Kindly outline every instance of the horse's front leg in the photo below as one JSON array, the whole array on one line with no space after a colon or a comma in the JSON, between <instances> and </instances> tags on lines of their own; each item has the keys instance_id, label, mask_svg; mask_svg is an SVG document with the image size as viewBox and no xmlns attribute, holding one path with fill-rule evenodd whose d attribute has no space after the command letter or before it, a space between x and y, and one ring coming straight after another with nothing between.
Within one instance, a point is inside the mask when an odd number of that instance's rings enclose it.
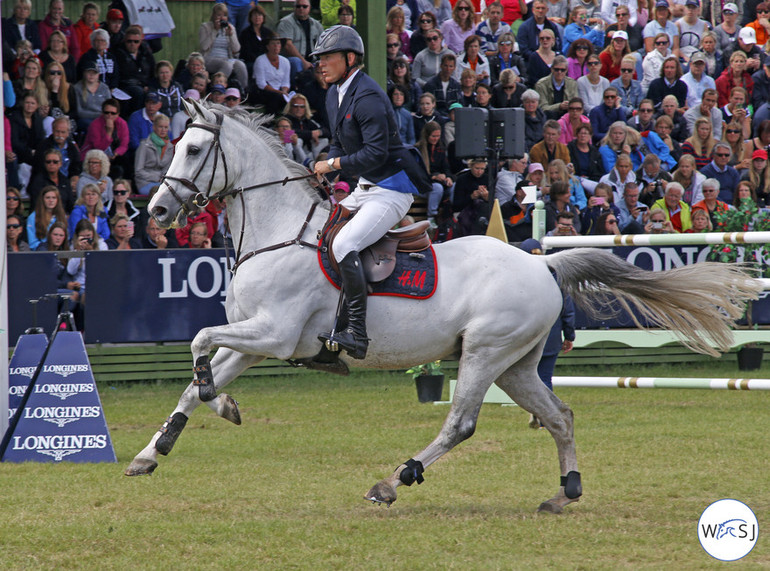
<instances>
[{"instance_id":1,"label":"horse's front leg","mask_svg":"<svg viewBox=\"0 0 770 571\"><path fill-rule=\"evenodd\" d=\"M148 444L133 460L124 473L129 476L151 474L158 465L157 458L158 453L166 455L170 452L192 412L202 402L198 397L199 387L192 383L182 393L177 406L167 420L153 436ZM211 367L216 389L223 388L250 366L264 359L262 356L243 354L227 348L220 348L212 360ZM228 394L222 394L205 403L220 416L235 423L241 424L236 402Z\"/></svg>"}]
</instances>

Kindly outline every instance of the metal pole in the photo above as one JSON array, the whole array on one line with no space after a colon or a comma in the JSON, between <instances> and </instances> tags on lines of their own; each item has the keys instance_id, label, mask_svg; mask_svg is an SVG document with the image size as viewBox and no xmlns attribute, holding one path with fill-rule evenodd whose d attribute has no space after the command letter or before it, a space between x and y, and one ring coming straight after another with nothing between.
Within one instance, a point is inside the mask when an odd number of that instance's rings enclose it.
<instances>
[{"instance_id":1,"label":"metal pole","mask_svg":"<svg viewBox=\"0 0 770 571\"><path fill-rule=\"evenodd\" d=\"M735 232L723 233L719 232L678 234L653 234L619 235L570 236L571 237L551 236L544 239L544 245L550 248L589 247L645 246L698 245L733 244L755 244L770 243L770 232Z\"/></svg>"},{"instance_id":2,"label":"metal pole","mask_svg":"<svg viewBox=\"0 0 770 571\"><path fill-rule=\"evenodd\" d=\"M534 239L539 241L545 246L543 242L545 234L545 204L541 199L535 202L535 207L532 213L532 236Z\"/></svg>"},{"instance_id":3,"label":"metal pole","mask_svg":"<svg viewBox=\"0 0 770 571\"><path fill-rule=\"evenodd\" d=\"M7 254L6 233L1 233L0 242L0 434L4 434L8 426L8 413L9 369L8 352L9 348L8 329L8 305L7 290L8 286L7 265ZM5 161L2 161L2 167L0 167L0 187L4 196L6 193L6 184ZM4 219L6 215L6 201L0 201L0 219ZM0 135L5 141L4 124L0 124ZM4 103L2 90L0 90L0 103L4 110ZM0 42L3 34L0 30Z\"/></svg>"}]
</instances>

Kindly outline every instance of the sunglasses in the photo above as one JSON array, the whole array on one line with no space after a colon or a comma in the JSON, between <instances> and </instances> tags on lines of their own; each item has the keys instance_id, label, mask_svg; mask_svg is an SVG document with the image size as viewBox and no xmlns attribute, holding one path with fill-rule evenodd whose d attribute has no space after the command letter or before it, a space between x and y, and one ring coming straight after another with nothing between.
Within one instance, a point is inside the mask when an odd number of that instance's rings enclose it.
<instances>
[{"instance_id":1,"label":"sunglasses","mask_svg":"<svg viewBox=\"0 0 770 571\"><path fill-rule=\"evenodd\" d=\"M567 69L565 68L552 68L552 71L555 72L562 73L566 73Z\"/></svg>"},{"instance_id":2,"label":"sunglasses","mask_svg":"<svg viewBox=\"0 0 770 571\"><path fill-rule=\"evenodd\" d=\"M141 43L141 40L133 40L127 39L126 38L125 43L130 44L137 44Z\"/></svg>"},{"instance_id":3,"label":"sunglasses","mask_svg":"<svg viewBox=\"0 0 770 571\"><path fill-rule=\"evenodd\" d=\"M226 97L225 96L225 101L238 101L239 99L238 97L230 96ZM304 107L303 105L302 107ZM294 105L293 106L294 108Z\"/></svg>"},{"instance_id":4,"label":"sunglasses","mask_svg":"<svg viewBox=\"0 0 770 571\"><path fill-rule=\"evenodd\" d=\"M303 5L295 4L295 9L309 9L310 7L310 5Z\"/></svg>"},{"instance_id":5,"label":"sunglasses","mask_svg":"<svg viewBox=\"0 0 770 571\"><path fill-rule=\"evenodd\" d=\"M48 164L58 164L61 162L58 159L56 160L46 160L45 163Z\"/></svg>"},{"instance_id":6,"label":"sunglasses","mask_svg":"<svg viewBox=\"0 0 770 571\"><path fill-rule=\"evenodd\" d=\"M615 95L606 95L602 98L613 100L617 98L617 96Z\"/></svg>"},{"instance_id":7,"label":"sunglasses","mask_svg":"<svg viewBox=\"0 0 770 571\"><path fill-rule=\"evenodd\" d=\"M56 76L58 76L63 75L62 71L58 70L51 70L50 72L49 70L49 75Z\"/></svg>"},{"instance_id":8,"label":"sunglasses","mask_svg":"<svg viewBox=\"0 0 770 571\"><path fill-rule=\"evenodd\" d=\"M581 51L579 50L587 51L588 49L588 47L583 45L579 45L581 46L576 46L576 51Z\"/></svg>"},{"instance_id":9,"label":"sunglasses","mask_svg":"<svg viewBox=\"0 0 770 571\"><path fill-rule=\"evenodd\" d=\"M511 45L514 43L511 41L501 41L503 42L498 42L498 45Z\"/></svg>"},{"instance_id":10,"label":"sunglasses","mask_svg":"<svg viewBox=\"0 0 770 571\"><path fill-rule=\"evenodd\" d=\"M612 220L608 219L607 221L606 219L606 223L610 225L614 225L617 224L617 220Z\"/></svg>"},{"instance_id":11,"label":"sunglasses","mask_svg":"<svg viewBox=\"0 0 770 571\"><path fill-rule=\"evenodd\" d=\"M438 36L431 36L433 37L429 37L428 36L427 41L431 42L440 40Z\"/></svg>"},{"instance_id":12,"label":"sunglasses","mask_svg":"<svg viewBox=\"0 0 770 571\"><path fill-rule=\"evenodd\" d=\"M306 107L305 104L295 104L297 103L291 105L293 106L291 107L296 108L304 108Z\"/></svg>"},{"instance_id":13,"label":"sunglasses","mask_svg":"<svg viewBox=\"0 0 770 571\"><path fill-rule=\"evenodd\" d=\"M729 157L732 155L728 153L715 153L714 155L717 157Z\"/></svg>"},{"instance_id":14,"label":"sunglasses","mask_svg":"<svg viewBox=\"0 0 770 571\"><path fill-rule=\"evenodd\" d=\"M655 110L651 109L639 109L640 113L651 113Z\"/></svg>"},{"instance_id":15,"label":"sunglasses","mask_svg":"<svg viewBox=\"0 0 770 571\"><path fill-rule=\"evenodd\" d=\"M656 40L655 45L660 46L665 46L669 44L669 42L667 41L657 41Z\"/></svg>"},{"instance_id":16,"label":"sunglasses","mask_svg":"<svg viewBox=\"0 0 770 571\"><path fill-rule=\"evenodd\" d=\"M621 69L620 71L623 73L633 73L634 71L634 69Z\"/></svg>"},{"instance_id":17,"label":"sunglasses","mask_svg":"<svg viewBox=\"0 0 770 571\"><path fill-rule=\"evenodd\" d=\"M470 11L470 8L465 6L462 6L457 8L458 11Z\"/></svg>"},{"instance_id":18,"label":"sunglasses","mask_svg":"<svg viewBox=\"0 0 770 571\"><path fill-rule=\"evenodd\" d=\"M625 17L629 16L629 13L625 12L618 12L617 14L616 12L616 17Z\"/></svg>"},{"instance_id":19,"label":"sunglasses","mask_svg":"<svg viewBox=\"0 0 770 571\"><path fill-rule=\"evenodd\" d=\"M119 114L115 111L105 111L107 110L103 111L103 114L108 115L117 115Z\"/></svg>"},{"instance_id":20,"label":"sunglasses","mask_svg":"<svg viewBox=\"0 0 770 571\"><path fill-rule=\"evenodd\" d=\"M727 129L726 132L728 134L737 134L741 133L741 131L736 129Z\"/></svg>"},{"instance_id":21,"label":"sunglasses","mask_svg":"<svg viewBox=\"0 0 770 571\"><path fill-rule=\"evenodd\" d=\"M425 19L419 19L420 23L433 23L433 20L431 19L427 19L423 18Z\"/></svg>"},{"instance_id":22,"label":"sunglasses","mask_svg":"<svg viewBox=\"0 0 770 571\"><path fill-rule=\"evenodd\" d=\"M601 62L599 61L592 61L587 63L589 64L587 65L592 66L596 66L601 65Z\"/></svg>"},{"instance_id":23,"label":"sunglasses","mask_svg":"<svg viewBox=\"0 0 770 571\"><path fill-rule=\"evenodd\" d=\"M20 201L20 198L16 196L11 195L6 197L6 201Z\"/></svg>"},{"instance_id":24,"label":"sunglasses","mask_svg":"<svg viewBox=\"0 0 770 571\"><path fill-rule=\"evenodd\" d=\"M18 229L22 227L22 225L17 223L15 224L7 224L7 228L8 230L13 229Z\"/></svg>"},{"instance_id":25,"label":"sunglasses","mask_svg":"<svg viewBox=\"0 0 770 571\"><path fill-rule=\"evenodd\" d=\"M130 192L127 190L114 190L112 194L122 196L127 194Z\"/></svg>"},{"instance_id":26,"label":"sunglasses","mask_svg":"<svg viewBox=\"0 0 770 571\"><path fill-rule=\"evenodd\" d=\"M573 111L582 112L583 110L583 108L573 107L568 108L569 111Z\"/></svg>"},{"instance_id":27,"label":"sunglasses","mask_svg":"<svg viewBox=\"0 0 770 571\"><path fill-rule=\"evenodd\" d=\"M387 43L387 47L390 48L396 47L400 46L400 43Z\"/></svg>"}]
</instances>

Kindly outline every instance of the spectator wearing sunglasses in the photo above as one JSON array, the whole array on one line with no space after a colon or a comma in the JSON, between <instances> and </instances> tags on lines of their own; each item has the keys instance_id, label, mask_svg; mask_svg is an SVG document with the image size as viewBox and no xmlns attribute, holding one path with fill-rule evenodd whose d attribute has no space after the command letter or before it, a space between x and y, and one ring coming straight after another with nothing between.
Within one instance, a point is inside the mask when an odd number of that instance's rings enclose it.
<instances>
[{"instance_id":1,"label":"spectator wearing sunglasses","mask_svg":"<svg viewBox=\"0 0 770 571\"><path fill-rule=\"evenodd\" d=\"M634 55L628 55L621 60L620 71L620 76L610 82L610 86L618 90L618 95L620 99L620 105L626 112L626 116L629 117L637 110L644 96L641 86L641 82L634 78L636 59Z\"/></svg>"},{"instance_id":2,"label":"spectator wearing sunglasses","mask_svg":"<svg viewBox=\"0 0 770 571\"><path fill-rule=\"evenodd\" d=\"M521 56L515 53L515 41L513 33L506 33L501 35L498 39L497 45L498 51L488 58L489 60L491 81L493 85L498 81L503 71L510 69L514 72L524 86L529 86L529 82L527 72L527 65Z\"/></svg>"},{"instance_id":3,"label":"spectator wearing sunglasses","mask_svg":"<svg viewBox=\"0 0 770 571\"><path fill-rule=\"evenodd\" d=\"M729 144L725 142L720 142L715 145L711 162L699 171L708 178L716 179L720 183L718 199L728 203L732 202L734 193L741 178L739 172L733 167L729 165L732 155L732 151Z\"/></svg>"},{"instance_id":4,"label":"spectator wearing sunglasses","mask_svg":"<svg viewBox=\"0 0 770 571\"><path fill-rule=\"evenodd\" d=\"M546 17L548 10L548 4L547 0L534 0L531 7L532 13L532 17L525 20L519 28L517 37L521 56L528 61L531 56L539 47L539 40L542 30L549 29L554 33L555 39L552 49L557 53L561 53L562 49L561 35L557 25Z\"/></svg>"},{"instance_id":5,"label":"spectator wearing sunglasses","mask_svg":"<svg viewBox=\"0 0 770 571\"><path fill-rule=\"evenodd\" d=\"M472 3L468 0L457 0L452 11L452 18L446 21L440 26L447 45L456 55L462 52L465 39L475 33L474 18L474 9Z\"/></svg>"},{"instance_id":6,"label":"spectator wearing sunglasses","mask_svg":"<svg viewBox=\"0 0 770 571\"><path fill-rule=\"evenodd\" d=\"M425 83L440 72L442 57L447 54L453 54L452 50L443 45L443 35L438 29L428 32L425 36L429 46L416 55L412 65L412 76L421 88L424 88Z\"/></svg>"},{"instance_id":7,"label":"spectator wearing sunglasses","mask_svg":"<svg viewBox=\"0 0 770 571\"><path fill-rule=\"evenodd\" d=\"M475 34L482 39L482 49L487 57L493 56L498 50L498 40L504 34L512 33L511 27L506 23L502 21L503 13L503 7L501 3L496 1L488 4L487 9L488 19L481 22L476 29Z\"/></svg>"},{"instance_id":8,"label":"spectator wearing sunglasses","mask_svg":"<svg viewBox=\"0 0 770 571\"><path fill-rule=\"evenodd\" d=\"M115 179L113 186L113 198L105 204L105 211L110 220L117 214L121 214L127 216L129 220L135 222L137 226L142 227L146 226L141 219L141 213L129 198L132 186L130 181L126 179Z\"/></svg>"},{"instance_id":9,"label":"spectator wearing sunglasses","mask_svg":"<svg viewBox=\"0 0 770 571\"><path fill-rule=\"evenodd\" d=\"M758 4L756 8L756 19L746 24L746 27L751 28L755 31L756 41L756 45L764 46L770 37L770 2L764 1Z\"/></svg>"},{"instance_id":10,"label":"spectator wearing sunglasses","mask_svg":"<svg viewBox=\"0 0 770 571\"><path fill-rule=\"evenodd\" d=\"M93 120L88 129L85 140L81 149L81 157L85 157L86 153L93 149L101 150L108 156L113 166L118 165L126 169L126 154L129 150L130 140L130 130L127 122L119 116L120 110L120 103L115 99L109 98L102 105L102 112L100 116ZM142 113L141 109L138 113Z\"/></svg>"},{"instance_id":11,"label":"spectator wearing sunglasses","mask_svg":"<svg viewBox=\"0 0 770 571\"><path fill-rule=\"evenodd\" d=\"M123 42L114 48L113 53L120 77L118 87L130 95L131 99L127 101L123 109L124 117L130 116L132 112L143 107L145 88L149 87L155 68L156 62L149 45L143 41L143 33L141 28L137 26L131 26L126 30Z\"/></svg>"}]
</instances>

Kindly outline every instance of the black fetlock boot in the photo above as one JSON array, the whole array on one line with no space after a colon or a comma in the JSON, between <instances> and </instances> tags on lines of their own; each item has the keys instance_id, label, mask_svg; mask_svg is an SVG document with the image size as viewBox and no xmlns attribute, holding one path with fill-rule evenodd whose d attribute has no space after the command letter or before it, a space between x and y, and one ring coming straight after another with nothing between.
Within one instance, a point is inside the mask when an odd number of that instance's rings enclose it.
<instances>
[{"instance_id":1,"label":"black fetlock boot","mask_svg":"<svg viewBox=\"0 0 770 571\"><path fill-rule=\"evenodd\" d=\"M367 285L365 276L358 252L351 252L338 264L345 294L347 313L347 326L340 331L336 331L332 334L320 335L320 339L328 339L327 346L330 350L345 349L353 359L364 359L368 348L368 341L366 329Z\"/></svg>"}]
</instances>

